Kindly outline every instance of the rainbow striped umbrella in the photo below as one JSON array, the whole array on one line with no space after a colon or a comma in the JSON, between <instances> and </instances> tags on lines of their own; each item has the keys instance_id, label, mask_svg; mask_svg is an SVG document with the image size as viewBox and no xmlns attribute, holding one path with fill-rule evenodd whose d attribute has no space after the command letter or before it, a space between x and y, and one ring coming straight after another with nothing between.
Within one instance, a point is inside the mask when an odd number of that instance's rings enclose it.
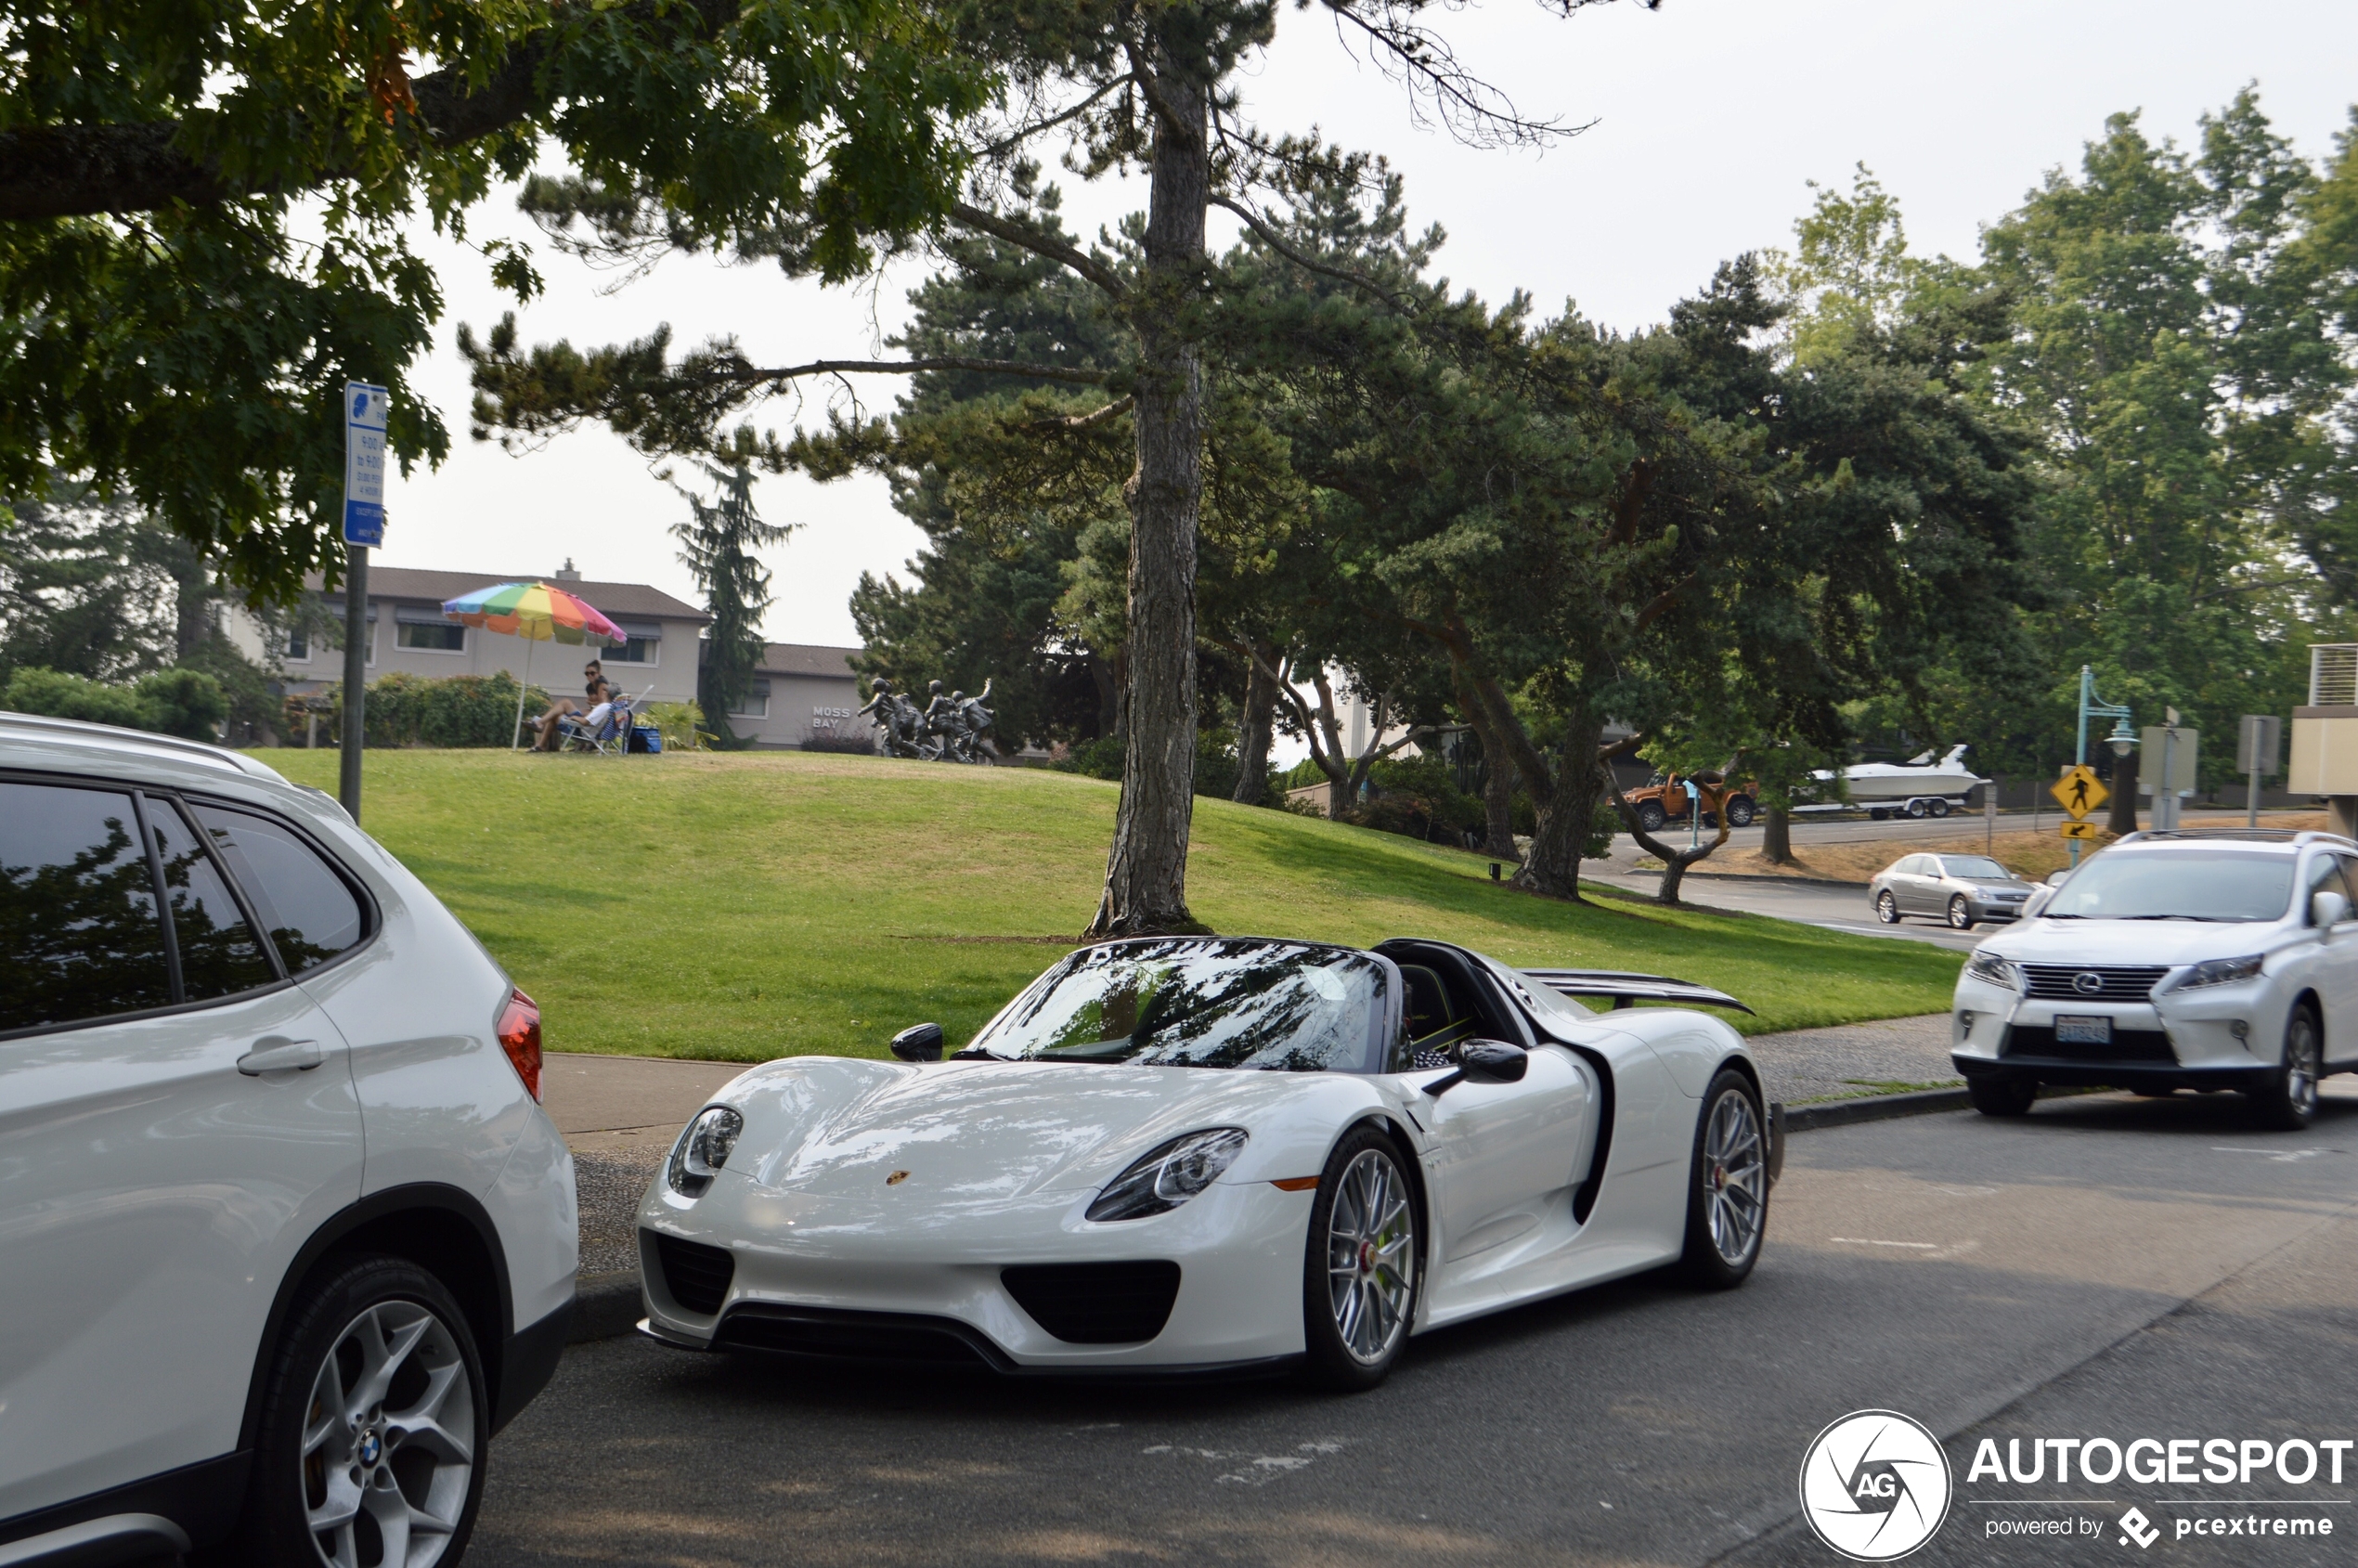
<instances>
[{"instance_id":1,"label":"rainbow striped umbrella","mask_svg":"<svg viewBox=\"0 0 2358 1568\"><path fill-rule=\"evenodd\" d=\"M593 606L569 591L541 581L499 584L445 602L441 609L447 619L528 640L523 684L528 686L531 641L551 640L575 645L593 641L604 645L625 641L628 635ZM515 736L511 748L521 745L524 693L520 688Z\"/></svg>"}]
</instances>

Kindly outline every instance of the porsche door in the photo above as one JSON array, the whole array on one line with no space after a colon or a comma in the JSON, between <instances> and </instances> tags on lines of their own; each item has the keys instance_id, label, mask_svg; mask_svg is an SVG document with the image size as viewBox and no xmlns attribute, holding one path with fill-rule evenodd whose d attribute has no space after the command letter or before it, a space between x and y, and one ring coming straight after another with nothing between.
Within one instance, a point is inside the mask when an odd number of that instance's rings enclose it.
<instances>
[{"instance_id":1,"label":"porsche door","mask_svg":"<svg viewBox=\"0 0 2358 1568\"><path fill-rule=\"evenodd\" d=\"M1597 1102L1588 1069L1562 1045L1542 1044L1529 1050L1524 1078L1512 1083L1460 1082L1429 1103L1427 1160L1436 1244L1433 1257L1445 1272L1465 1264L1475 1273L1487 1272L1486 1255L1507 1248L1498 1262L1521 1255L1509 1245L1542 1228L1550 1206L1564 1207L1563 1193L1582 1178L1594 1144L1592 1124Z\"/></svg>"}]
</instances>

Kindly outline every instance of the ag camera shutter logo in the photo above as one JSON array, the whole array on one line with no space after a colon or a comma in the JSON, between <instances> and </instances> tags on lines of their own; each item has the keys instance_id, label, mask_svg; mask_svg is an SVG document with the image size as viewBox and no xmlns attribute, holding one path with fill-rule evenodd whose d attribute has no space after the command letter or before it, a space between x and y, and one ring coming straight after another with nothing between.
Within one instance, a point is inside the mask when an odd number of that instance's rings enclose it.
<instances>
[{"instance_id":1,"label":"ag camera shutter logo","mask_svg":"<svg viewBox=\"0 0 2358 1568\"><path fill-rule=\"evenodd\" d=\"M1845 1416L1820 1432L1806 1452L1800 1474L1800 1497L1805 1517L1820 1541L1841 1555L1857 1562L1880 1562L1904 1558L1932 1537L1945 1520L1952 1499L1953 1480L1946 1456L1935 1435L1911 1418L1888 1410L1862 1410Z\"/></svg>"}]
</instances>

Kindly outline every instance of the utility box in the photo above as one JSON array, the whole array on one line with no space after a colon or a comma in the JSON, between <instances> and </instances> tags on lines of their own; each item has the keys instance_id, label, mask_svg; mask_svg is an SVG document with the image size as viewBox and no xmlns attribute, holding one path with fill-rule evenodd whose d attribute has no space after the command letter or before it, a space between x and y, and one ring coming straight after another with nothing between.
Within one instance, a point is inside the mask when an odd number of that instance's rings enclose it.
<instances>
[{"instance_id":1,"label":"utility box","mask_svg":"<svg viewBox=\"0 0 2358 1568\"><path fill-rule=\"evenodd\" d=\"M2327 797L2358 797L2358 644L2313 645L2309 705L2294 710L2291 755L2285 785L2292 793Z\"/></svg>"}]
</instances>

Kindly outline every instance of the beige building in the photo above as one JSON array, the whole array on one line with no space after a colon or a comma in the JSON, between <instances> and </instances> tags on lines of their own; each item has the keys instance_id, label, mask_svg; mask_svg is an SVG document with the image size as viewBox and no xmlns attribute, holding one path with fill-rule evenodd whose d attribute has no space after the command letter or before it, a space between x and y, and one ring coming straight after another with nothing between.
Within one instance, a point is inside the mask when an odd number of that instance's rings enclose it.
<instances>
[{"instance_id":1,"label":"beige building","mask_svg":"<svg viewBox=\"0 0 2358 1568\"><path fill-rule=\"evenodd\" d=\"M797 748L811 738L834 738L875 745L875 726L857 712L867 700L849 664L861 649L769 642L743 711L727 716L731 730L763 748Z\"/></svg>"},{"instance_id":2,"label":"beige building","mask_svg":"<svg viewBox=\"0 0 2358 1568\"><path fill-rule=\"evenodd\" d=\"M367 667L370 680L393 669L428 677L494 674L503 670L563 694L578 691L582 663L590 656L601 658L610 680L632 697L659 702L695 700L699 638L709 618L704 612L649 585L586 581L568 565L547 578L591 604L628 635L627 643L606 647L536 641L450 621L440 612L443 602L504 582L540 580L536 574L496 574L371 567L368 587ZM275 653L290 691L300 695L343 679L343 651L294 629L280 648L266 648L264 624L241 609L231 609L224 628L247 655L266 666ZM319 595L341 625L345 608L339 595Z\"/></svg>"}]
</instances>

